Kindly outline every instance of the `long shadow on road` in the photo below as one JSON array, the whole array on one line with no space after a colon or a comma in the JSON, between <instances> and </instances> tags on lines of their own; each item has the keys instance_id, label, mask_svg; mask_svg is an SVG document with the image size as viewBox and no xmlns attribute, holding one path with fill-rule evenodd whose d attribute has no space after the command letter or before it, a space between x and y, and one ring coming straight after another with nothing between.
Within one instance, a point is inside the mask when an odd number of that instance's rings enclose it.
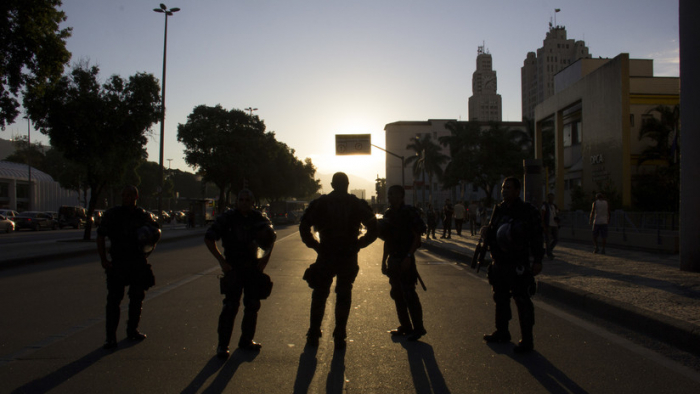
<instances>
[{"instance_id":1,"label":"long shadow on road","mask_svg":"<svg viewBox=\"0 0 700 394\"><path fill-rule=\"evenodd\" d=\"M416 342L410 342L396 337L392 337L392 341L399 342L406 349L411 373L416 393L443 393L448 394L450 391L441 372L434 353L432 346L426 343L418 341Z\"/></svg>"},{"instance_id":2,"label":"long shadow on road","mask_svg":"<svg viewBox=\"0 0 700 394\"><path fill-rule=\"evenodd\" d=\"M562 393L587 394L588 392L565 374L565 373L552 364L548 359L535 350L528 354L515 354L511 344L486 344L496 353L508 356L525 367L530 373L542 386L548 393Z\"/></svg>"},{"instance_id":3,"label":"long shadow on road","mask_svg":"<svg viewBox=\"0 0 700 394\"><path fill-rule=\"evenodd\" d=\"M196 393L206 382L210 377L218 372L218 374L211 383L211 384L202 391L204 393L221 393L225 391L227 386L240 366L245 362L251 362L257 357L258 353L245 351L236 348L228 360L221 360L215 356L210 359L187 387L181 393Z\"/></svg>"},{"instance_id":4,"label":"long shadow on road","mask_svg":"<svg viewBox=\"0 0 700 394\"><path fill-rule=\"evenodd\" d=\"M50 391L77 375L84 371L104 357L111 355L113 351L104 350L101 347L45 376L34 380L12 391L12 393L45 393ZM127 341L121 341L116 352L138 344L137 342Z\"/></svg>"}]
</instances>

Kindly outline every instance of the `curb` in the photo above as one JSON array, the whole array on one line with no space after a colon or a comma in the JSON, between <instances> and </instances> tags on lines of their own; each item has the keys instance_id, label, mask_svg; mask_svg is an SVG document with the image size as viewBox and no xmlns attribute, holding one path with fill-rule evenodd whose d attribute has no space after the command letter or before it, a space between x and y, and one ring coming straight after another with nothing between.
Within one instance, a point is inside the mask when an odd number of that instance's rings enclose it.
<instances>
[{"instance_id":1,"label":"curb","mask_svg":"<svg viewBox=\"0 0 700 394\"><path fill-rule=\"evenodd\" d=\"M541 297L573 308L666 343L688 352L700 355L700 329L687 322L650 311L606 297L546 280L538 279L538 286L537 295ZM467 263L471 261L472 255L424 243L421 247L444 257L456 260L461 264L470 267Z\"/></svg>"}]
</instances>

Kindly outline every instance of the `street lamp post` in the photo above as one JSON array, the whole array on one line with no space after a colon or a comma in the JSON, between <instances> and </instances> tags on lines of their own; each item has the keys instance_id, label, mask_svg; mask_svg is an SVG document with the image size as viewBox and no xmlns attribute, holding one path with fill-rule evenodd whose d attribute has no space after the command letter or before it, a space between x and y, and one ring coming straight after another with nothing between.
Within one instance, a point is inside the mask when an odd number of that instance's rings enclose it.
<instances>
[{"instance_id":1,"label":"street lamp post","mask_svg":"<svg viewBox=\"0 0 700 394\"><path fill-rule=\"evenodd\" d=\"M28 141L26 155L28 170L28 197L27 210L30 211L31 207L32 200L31 199L32 195L31 172L31 166L30 159L31 151L30 153L31 147L30 126L31 122L28 115L23 118L27 119L28 125Z\"/></svg>"},{"instance_id":2,"label":"street lamp post","mask_svg":"<svg viewBox=\"0 0 700 394\"><path fill-rule=\"evenodd\" d=\"M257 111L259 109L257 108L248 107L248 108L243 109L250 112L250 116L252 117L253 115L253 111Z\"/></svg>"},{"instance_id":3,"label":"street lamp post","mask_svg":"<svg viewBox=\"0 0 700 394\"><path fill-rule=\"evenodd\" d=\"M161 117L160 140L159 165L159 186L157 206L159 222L163 220L161 218L162 214L162 198L164 182L164 165L163 161L164 147L164 133L165 111L166 74L167 36L167 28L168 16L172 16L176 12L180 11L180 8L174 8L168 9L165 5L161 3L159 8L152 9L158 13L163 13L165 17L164 42L163 59L162 86L162 99Z\"/></svg>"}]
</instances>

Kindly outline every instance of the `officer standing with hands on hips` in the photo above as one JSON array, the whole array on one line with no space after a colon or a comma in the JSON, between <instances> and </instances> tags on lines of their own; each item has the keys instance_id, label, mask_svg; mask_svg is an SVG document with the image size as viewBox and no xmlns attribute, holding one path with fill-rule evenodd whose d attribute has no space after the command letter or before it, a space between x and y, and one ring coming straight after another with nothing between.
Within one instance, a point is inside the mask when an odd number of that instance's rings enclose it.
<instances>
[{"instance_id":1,"label":"officer standing with hands on hips","mask_svg":"<svg viewBox=\"0 0 700 394\"><path fill-rule=\"evenodd\" d=\"M358 258L359 250L370 245L377 237L377 224L376 217L368 203L347 192L350 181L345 173L339 172L333 175L331 184L333 191L312 201L302 216L299 231L304 244L317 252L317 260L304 272L304 277L312 291L309 329L307 333L307 346L318 346L322 334L321 327L326 303L334 277L336 277L335 329L333 335L335 348L342 349L346 346L347 324L351 307L353 284L359 271ZM317 240L312 232L312 226L318 232L320 240ZM367 228L366 234L360 237L362 224Z\"/></svg>"},{"instance_id":2,"label":"officer standing with hands on hips","mask_svg":"<svg viewBox=\"0 0 700 394\"><path fill-rule=\"evenodd\" d=\"M541 272L544 253L541 217L538 209L529 203L520 199L521 183L516 177L508 177L503 181L502 188L503 202L495 207L488 227L483 228L486 246L490 249L493 262L488 269L488 278L491 285L496 306L495 317L496 331L491 334L484 335L484 341L492 343L503 343L511 341L511 337L508 326L511 316L510 298L514 299L518 312L522 339L514 349L515 353L525 353L534 350L533 327L535 322L534 309L531 297L537 291L534 276Z\"/></svg>"},{"instance_id":3,"label":"officer standing with hands on hips","mask_svg":"<svg viewBox=\"0 0 700 394\"><path fill-rule=\"evenodd\" d=\"M237 347L243 350L258 351L263 345L253 341L257 323L257 317L261 304L261 298L267 298L271 289L272 283L263 271L269 261L276 236L268 219L259 211L253 209L254 197L250 190L244 189L239 192L235 209L230 209L219 216L206 232L204 242L211 254L218 260L224 275L220 280L220 292L224 294L223 307L219 317L217 357L224 359L229 356L229 345L234 325L234 321L243 295L244 312L241 327L241 335ZM221 240L224 251L223 255L217 247L217 240Z\"/></svg>"},{"instance_id":4,"label":"officer standing with hands on hips","mask_svg":"<svg viewBox=\"0 0 700 394\"><path fill-rule=\"evenodd\" d=\"M390 206L378 224L380 239L384 240L384 245L381 269L383 274L388 275L391 288L390 295L395 302L400 327L390 331L393 336L406 336L409 341L416 341L428 332L424 329L422 306L416 290L418 275L414 254L421 244L421 235L426 231L426 227L419 214L418 210L413 207L404 204L405 190L400 184L389 187L387 198Z\"/></svg>"},{"instance_id":5,"label":"officer standing with hands on hips","mask_svg":"<svg viewBox=\"0 0 700 394\"><path fill-rule=\"evenodd\" d=\"M129 304L127 326L127 339L134 341L143 341L147 336L138 330L143 302L146 290L155 285L155 278L146 258L154 248L156 243L160 238L160 227L147 212L136 204L139 196L136 186L126 186L122 192L122 205L107 210L97 230L97 247L102 266L105 270L108 293L106 307L106 340L103 346L104 350L117 348L116 332L120 318L120 304L124 296L126 286L128 286ZM106 238L110 239L109 253L111 260L107 258Z\"/></svg>"}]
</instances>

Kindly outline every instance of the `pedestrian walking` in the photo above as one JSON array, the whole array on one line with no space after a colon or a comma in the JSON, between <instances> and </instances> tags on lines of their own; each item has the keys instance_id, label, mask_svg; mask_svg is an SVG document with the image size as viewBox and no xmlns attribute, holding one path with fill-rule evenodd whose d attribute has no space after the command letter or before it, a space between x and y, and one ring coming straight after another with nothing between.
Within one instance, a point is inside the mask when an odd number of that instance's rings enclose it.
<instances>
[{"instance_id":1,"label":"pedestrian walking","mask_svg":"<svg viewBox=\"0 0 700 394\"><path fill-rule=\"evenodd\" d=\"M416 290L418 275L414 254L421 244L421 234L426 231L426 227L415 208L404 204L405 191L403 187L395 184L388 189L388 199L390 206L379 223L379 237L384 240L383 254L381 268L383 274L389 277L390 291L390 296L394 300L399 322L399 327L389 332L394 336L407 336L408 341L416 341L427 333L423 323L423 315L422 306Z\"/></svg>"},{"instance_id":2,"label":"pedestrian walking","mask_svg":"<svg viewBox=\"0 0 700 394\"><path fill-rule=\"evenodd\" d=\"M548 193L547 200L542 205L540 211L542 219L543 231L546 254L550 260L554 259L553 250L557 244L559 239L558 234L560 221L558 208L554 201L554 193Z\"/></svg>"},{"instance_id":3,"label":"pedestrian walking","mask_svg":"<svg viewBox=\"0 0 700 394\"><path fill-rule=\"evenodd\" d=\"M142 306L146 291L155 284L155 278L147 259L160 237L159 224L142 208L137 206L138 190L135 186L126 186L122 192L122 205L107 210L97 230L97 248L101 263L106 275L107 290L106 317L106 340L102 348L113 349L117 347L116 333L120 317L120 304L124 296L126 287L128 286L129 303L126 330L127 340L140 341L146 339L146 335L140 332L138 328L141 316ZM107 256L106 238L110 239L109 255L111 260Z\"/></svg>"},{"instance_id":4,"label":"pedestrian walking","mask_svg":"<svg viewBox=\"0 0 700 394\"><path fill-rule=\"evenodd\" d=\"M466 209L462 202L458 201L454 206L455 229L458 236L461 236L462 229L464 220L465 220Z\"/></svg>"},{"instance_id":5,"label":"pedestrian walking","mask_svg":"<svg viewBox=\"0 0 700 394\"><path fill-rule=\"evenodd\" d=\"M256 329L258 312L261 306L261 299L267 297L271 288L271 281L263 272L270 259L276 236L268 219L259 211L253 209L254 196L251 190L243 189L238 194L235 208L224 211L205 232L204 243L220 265L223 275L220 279L220 291L224 296L223 305L218 322L218 343L216 356L223 359L229 356L229 346L236 316L240 306L241 296L243 298L244 309L238 346L241 350L258 351L263 346L254 340ZM223 255L216 244L220 239L224 251Z\"/></svg>"},{"instance_id":6,"label":"pedestrian walking","mask_svg":"<svg viewBox=\"0 0 700 394\"><path fill-rule=\"evenodd\" d=\"M521 340L513 351L520 353L532 351L534 347L533 327L535 323L534 307L531 298L536 289L535 276L541 272L544 252L542 234L541 218L537 208L520 199L521 183L516 177L507 177L502 184L503 202L495 207L488 227L483 228L486 244L491 253L493 262L488 269L488 280L492 287L494 301L496 305L495 316L496 332L484 335L484 341L492 343L510 342L509 322L512 316L511 309L511 296L514 300L518 311L521 334Z\"/></svg>"},{"instance_id":7,"label":"pedestrian walking","mask_svg":"<svg viewBox=\"0 0 700 394\"><path fill-rule=\"evenodd\" d=\"M307 346L318 346L322 332L321 327L326 303L334 277L336 278L335 329L333 333L335 347L340 349L346 347L347 326L351 305L353 284L359 271L358 258L359 250L371 244L377 237L377 224L376 217L368 203L347 192L349 183L347 175L341 171L333 175L331 186L333 191L312 201L302 216L299 228L302 240L306 246L317 251L317 260L304 272L304 278L312 290L310 317L310 325L307 335ZM312 226L319 233L320 241L313 237ZM362 225L366 226L367 232L359 238Z\"/></svg>"},{"instance_id":8,"label":"pedestrian walking","mask_svg":"<svg viewBox=\"0 0 700 394\"><path fill-rule=\"evenodd\" d=\"M429 202L426 214L427 224L428 228L427 230L426 239L430 239L430 235L432 234L433 239L437 239L435 233L438 222L438 215L436 211Z\"/></svg>"},{"instance_id":9,"label":"pedestrian walking","mask_svg":"<svg viewBox=\"0 0 700 394\"><path fill-rule=\"evenodd\" d=\"M445 204L443 207L443 232L442 239L451 239L452 220L454 215L454 209L451 203L450 199L446 199Z\"/></svg>"},{"instance_id":10,"label":"pedestrian walking","mask_svg":"<svg viewBox=\"0 0 700 394\"><path fill-rule=\"evenodd\" d=\"M611 215L610 212L610 206L603 193L596 193L596 200L593 202L591 211L589 217L589 225L592 225L592 231L594 247L594 253L600 253L605 254L605 250L608 233L608 227ZM600 235L602 249L599 249L598 242L598 238Z\"/></svg>"},{"instance_id":11,"label":"pedestrian walking","mask_svg":"<svg viewBox=\"0 0 700 394\"><path fill-rule=\"evenodd\" d=\"M478 214L478 210L479 206L472 200L468 206L468 216L470 227L471 236L478 235L479 231L479 225L477 225L478 219L479 221Z\"/></svg>"}]
</instances>

